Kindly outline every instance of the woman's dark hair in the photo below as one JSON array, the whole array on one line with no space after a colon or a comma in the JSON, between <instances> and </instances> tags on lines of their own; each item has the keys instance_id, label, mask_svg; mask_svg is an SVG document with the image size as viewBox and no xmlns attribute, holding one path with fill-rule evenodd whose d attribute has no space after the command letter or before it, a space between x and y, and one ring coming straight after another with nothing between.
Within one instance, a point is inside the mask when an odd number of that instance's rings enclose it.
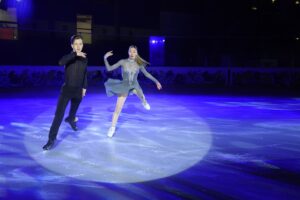
<instances>
[{"instance_id":1,"label":"woman's dark hair","mask_svg":"<svg viewBox=\"0 0 300 200\"><path fill-rule=\"evenodd\" d=\"M72 37L71 35L70 42L72 44L73 44L75 40L79 39L83 40L82 36L80 35L73 35Z\"/></svg>"}]
</instances>

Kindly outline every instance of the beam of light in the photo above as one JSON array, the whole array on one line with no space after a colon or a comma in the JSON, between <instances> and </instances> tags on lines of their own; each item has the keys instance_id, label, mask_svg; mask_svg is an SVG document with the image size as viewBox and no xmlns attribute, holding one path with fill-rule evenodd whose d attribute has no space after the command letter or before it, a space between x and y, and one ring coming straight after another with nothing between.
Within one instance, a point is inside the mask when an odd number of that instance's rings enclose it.
<instances>
[{"instance_id":1,"label":"beam of light","mask_svg":"<svg viewBox=\"0 0 300 200\"><path fill-rule=\"evenodd\" d=\"M150 63L153 65L158 65L163 66L164 64L165 56L165 41L166 41L165 37L161 36L152 36L150 37L149 38L149 55Z\"/></svg>"},{"instance_id":2,"label":"beam of light","mask_svg":"<svg viewBox=\"0 0 300 200\"><path fill-rule=\"evenodd\" d=\"M184 107L172 103L167 107L160 101L153 97L152 106L158 109L153 109L152 115L144 113L143 109L137 101L133 106L124 109L120 121L121 126L117 127L116 134L113 138L107 138L106 131L110 122L98 123L112 114L104 106L97 106L97 99L100 100L105 97L94 96L88 104L93 107L93 111L90 113L79 111L80 124L83 129L75 133L64 123L62 124L55 148L50 151L42 152L42 146L47 140L47 131L42 129L38 130L30 128L25 133L25 139L24 143L29 154L37 163L50 170L63 175L81 180L85 180L112 183L130 183L141 182L163 178L179 173L191 167L200 161L210 149L212 137L210 130L207 124L203 119ZM54 108L47 108L44 113L40 113L30 125L38 128L43 124L48 123L52 120L51 116ZM81 114L87 115L85 119L80 118Z\"/></svg>"},{"instance_id":3,"label":"beam of light","mask_svg":"<svg viewBox=\"0 0 300 200\"><path fill-rule=\"evenodd\" d=\"M7 2L7 6L9 7L16 8L17 10L18 22L22 22L21 23L31 17L32 13L32 11L33 5L32 0L8 0Z\"/></svg>"}]
</instances>

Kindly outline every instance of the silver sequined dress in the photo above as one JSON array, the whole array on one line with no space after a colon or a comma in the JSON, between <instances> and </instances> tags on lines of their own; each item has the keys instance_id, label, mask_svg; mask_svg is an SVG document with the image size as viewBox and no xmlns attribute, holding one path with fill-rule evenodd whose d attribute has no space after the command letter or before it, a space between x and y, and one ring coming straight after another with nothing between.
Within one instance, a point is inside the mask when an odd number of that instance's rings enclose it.
<instances>
[{"instance_id":1,"label":"silver sequined dress","mask_svg":"<svg viewBox=\"0 0 300 200\"><path fill-rule=\"evenodd\" d=\"M119 61L115 64L114 65L110 65L107 60L108 59L104 59L105 65L107 70L110 71L114 70L120 67L121 65L122 69L122 80L116 79L109 79L104 83L106 91L107 96L110 96L122 94L127 94L131 93L133 89L136 89L138 93L142 93L142 89L139 84L137 78L140 71L148 78L154 82L154 83L158 83L158 80L153 77L150 73L146 71L145 66L141 65L138 65L136 61L132 59L123 59Z\"/></svg>"}]
</instances>

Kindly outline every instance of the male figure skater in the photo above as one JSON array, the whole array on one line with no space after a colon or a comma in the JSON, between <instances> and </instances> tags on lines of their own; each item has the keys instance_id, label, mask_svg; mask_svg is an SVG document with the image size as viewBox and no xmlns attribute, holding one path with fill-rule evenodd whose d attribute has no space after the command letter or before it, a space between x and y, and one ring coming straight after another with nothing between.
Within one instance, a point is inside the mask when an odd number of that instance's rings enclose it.
<instances>
[{"instance_id":1,"label":"male figure skater","mask_svg":"<svg viewBox=\"0 0 300 200\"><path fill-rule=\"evenodd\" d=\"M52 148L55 142L58 132L60 126L64 116L65 110L70 100L71 104L69 115L65 120L66 122L70 124L71 128L75 131L78 129L76 123L77 120L76 115L79 105L82 99L86 94L87 82L87 62L86 53L82 52L83 44L83 38L79 35L75 35L71 37L70 43L71 41L72 52L62 57L59 61L59 65L65 66L65 81L61 89L61 92L58 101L55 114L49 133L48 141L43 147L44 150L48 150Z\"/></svg>"}]
</instances>

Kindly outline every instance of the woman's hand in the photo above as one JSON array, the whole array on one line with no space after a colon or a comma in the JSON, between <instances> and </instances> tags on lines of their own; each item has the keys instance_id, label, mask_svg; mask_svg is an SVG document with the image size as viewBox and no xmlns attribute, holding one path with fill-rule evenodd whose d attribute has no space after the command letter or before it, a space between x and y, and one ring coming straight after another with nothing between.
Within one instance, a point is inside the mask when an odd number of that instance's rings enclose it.
<instances>
[{"instance_id":1,"label":"woman's hand","mask_svg":"<svg viewBox=\"0 0 300 200\"><path fill-rule=\"evenodd\" d=\"M111 56L113 55L113 51L110 51L108 52L104 55L105 60L106 59Z\"/></svg>"},{"instance_id":2,"label":"woman's hand","mask_svg":"<svg viewBox=\"0 0 300 200\"><path fill-rule=\"evenodd\" d=\"M158 82L156 84L158 90L161 90L162 89L162 85Z\"/></svg>"}]
</instances>

